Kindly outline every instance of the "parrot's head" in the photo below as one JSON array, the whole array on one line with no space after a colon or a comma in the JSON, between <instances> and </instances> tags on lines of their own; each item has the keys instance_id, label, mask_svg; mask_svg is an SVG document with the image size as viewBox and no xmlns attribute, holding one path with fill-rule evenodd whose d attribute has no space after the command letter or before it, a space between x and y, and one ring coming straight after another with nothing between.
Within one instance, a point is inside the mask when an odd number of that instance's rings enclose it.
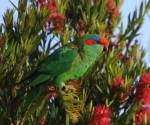
<instances>
[{"instance_id":1,"label":"parrot's head","mask_svg":"<svg viewBox=\"0 0 150 125\"><path fill-rule=\"evenodd\" d=\"M84 35L81 39L84 43L84 44L89 45L93 45L98 44L104 46L105 46L109 45L109 41L107 39L103 38L98 34L86 34L88 35Z\"/></svg>"}]
</instances>

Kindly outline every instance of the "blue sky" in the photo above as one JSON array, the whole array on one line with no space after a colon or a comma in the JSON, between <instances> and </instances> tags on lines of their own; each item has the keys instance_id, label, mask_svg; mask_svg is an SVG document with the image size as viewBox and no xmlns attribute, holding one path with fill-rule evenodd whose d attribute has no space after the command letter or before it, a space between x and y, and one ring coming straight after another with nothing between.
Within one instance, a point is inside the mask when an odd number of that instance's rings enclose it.
<instances>
[{"instance_id":1,"label":"blue sky","mask_svg":"<svg viewBox=\"0 0 150 125\"><path fill-rule=\"evenodd\" d=\"M149 19L148 15L146 15L144 24L143 25L139 32L140 33L141 33L138 39L139 39L142 46L146 51L145 62L147 62L147 63L150 67L150 50L149 52L150 46L150 30L149 32L150 24L150 17ZM139 8L141 2L145 0L124 0L124 2L122 8L121 8L123 20L121 20L125 23L123 24L127 24L127 20L129 12L134 12L132 11L136 8Z\"/></svg>"},{"instance_id":2,"label":"blue sky","mask_svg":"<svg viewBox=\"0 0 150 125\"><path fill-rule=\"evenodd\" d=\"M149 32L150 24L150 17L149 19L147 15L145 18L145 21L143 26L140 31L141 35L139 37L140 42L141 40L141 45L143 46L147 53L146 56L145 60L147 63L150 58L147 57L150 57L150 51L148 51L150 48L150 30ZM145 0L124 0L124 2L122 8L121 7L122 15L123 19L122 20L126 26L127 21L127 17L129 13L130 12L131 12L136 8L138 8L141 2ZM0 0L0 24L2 21L2 16L7 8L13 7L12 6L9 1L9 0ZM19 0L11 0L16 6L18 1Z\"/></svg>"}]
</instances>

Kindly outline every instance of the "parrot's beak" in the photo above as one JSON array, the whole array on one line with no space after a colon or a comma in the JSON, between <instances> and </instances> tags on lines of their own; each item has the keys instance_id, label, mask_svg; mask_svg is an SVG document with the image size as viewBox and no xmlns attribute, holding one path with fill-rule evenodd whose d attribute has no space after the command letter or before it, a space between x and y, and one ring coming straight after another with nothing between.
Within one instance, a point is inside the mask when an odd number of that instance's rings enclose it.
<instances>
[{"instance_id":1,"label":"parrot's beak","mask_svg":"<svg viewBox=\"0 0 150 125\"><path fill-rule=\"evenodd\" d=\"M103 46L108 46L109 45L109 41L107 39L103 38L102 37L99 41L99 44Z\"/></svg>"}]
</instances>

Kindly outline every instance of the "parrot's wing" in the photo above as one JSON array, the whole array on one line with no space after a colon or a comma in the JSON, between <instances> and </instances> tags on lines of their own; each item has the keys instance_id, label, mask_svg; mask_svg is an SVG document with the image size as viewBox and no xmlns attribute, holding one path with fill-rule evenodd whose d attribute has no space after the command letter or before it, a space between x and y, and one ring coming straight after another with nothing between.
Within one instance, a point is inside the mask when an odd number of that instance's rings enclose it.
<instances>
[{"instance_id":1,"label":"parrot's wing","mask_svg":"<svg viewBox=\"0 0 150 125\"><path fill-rule=\"evenodd\" d=\"M41 83L43 83L47 81L51 78L50 75L46 74L44 74L40 73L40 74L36 76L36 77L30 84L31 87L38 85ZM38 72L37 71L37 73L38 73Z\"/></svg>"},{"instance_id":2,"label":"parrot's wing","mask_svg":"<svg viewBox=\"0 0 150 125\"><path fill-rule=\"evenodd\" d=\"M58 76L64 72L66 72L70 67L71 66L74 59L77 55L77 48L73 48L65 47L63 48L61 48L57 50L44 61L41 63L36 72L36 77L30 84L30 86L34 86L40 84L49 80L50 79L52 79Z\"/></svg>"},{"instance_id":3,"label":"parrot's wing","mask_svg":"<svg viewBox=\"0 0 150 125\"><path fill-rule=\"evenodd\" d=\"M83 59L80 58L79 53L76 57L72 63L72 64L69 70L59 75L57 79L56 79L58 84L72 79L78 79L84 75L87 71L95 62L100 56L102 51L103 47L99 45L87 46L89 45L84 45L84 52Z\"/></svg>"}]
</instances>

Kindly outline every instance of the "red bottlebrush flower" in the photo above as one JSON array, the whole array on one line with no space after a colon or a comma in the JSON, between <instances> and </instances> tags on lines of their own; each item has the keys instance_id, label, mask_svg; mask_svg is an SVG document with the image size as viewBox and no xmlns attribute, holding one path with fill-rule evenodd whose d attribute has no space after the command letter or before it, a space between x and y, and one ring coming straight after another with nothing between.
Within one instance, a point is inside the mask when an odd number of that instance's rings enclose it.
<instances>
[{"instance_id":1,"label":"red bottlebrush flower","mask_svg":"<svg viewBox=\"0 0 150 125\"><path fill-rule=\"evenodd\" d=\"M46 116L43 116L41 120L41 125L46 125L46 121L47 122Z\"/></svg>"},{"instance_id":2,"label":"red bottlebrush flower","mask_svg":"<svg viewBox=\"0 0 150 125\"><path fill-rule=\"evenodd\" d=\"M95 107L94 114L95 117L101 116L101 115L106 117L110 117L111 113L109 108L105 106L104 106L99 105Z\"/></svg>"},{"instance_id":3,"label":"red bottlebrush flower","mask_svg":"<svg viewBox=\"0 0 150 125\"><path fill-rule=\"evenodd\" d=\"M64 29L66 17L63 15L58 13L58 8L56 3L55 0L46 0L48 1L44 0L38 0L38 2L43 8L43 6L48 9L48 10L50 14L48 18L48 24L49 24L47 29L52 28L54 30L59 30L60 31Z\"/></svg>"},{"instance_id":4,"label":"red bottlebrush flower","mask_svg":"<svg viewBox=\"0 0 150 125\"><path fill-rule=\"evenodd\" d=\"M87 40L83 42L85 43L83 44L89 45L93 45L98 43L94 40Z\"/></svg>"},{"instance_id":5,"label":"red bottlebrush flower","mask_svg":"<svg viewBox=\"0 0 150 125\"><path fill-rule=\"evenodd\" d=\"M38 2L42 7L44 5L45 1L46 0L38 0Z\"/></svg>"},{"instance_id":6,"label":"red bottlebrush flower","mask_svg":"<svg viewBox=\"0 0 150 125\"><path fill-rule=\"evenodd\" d=\"M95 107L93 118L90 122L89 125L110 125L111 117L112 114L110 109L108 107L104 106L101 106L99 105Z\"/></svg>"},{"instance_id":7,"label":"red bottlebrush flower","mask_svg":"<svg viewBox=\"0 0 150 125\"><path fill-rule=\"evenodd\" d=\"M51 92L56 90L57 89L53 86L48 86L48 90L51 91Z\"/></svg>"},{"instance_id":8,"label":"red bottlebrush flower","mask_svg":"<svg viewBox=\"0 0 150 125\"><path fill-rule=\"evenodd\" d=\"M140 85L139 85L136 90L136 92L137 90L135 99L134 103L139 106L144 105L142 106L146 105L150 105L150 88L144 87Z\"/></svg>"},{"instance_id":9,"label":"red bottlebrush flower","mask_svg":"<svg viewBox=\"0 0 150 125\"><path fill-rule=\"evenodd\" d=\"M89 121L91 122L87 125L98 125L96 121Z\"/></svg>"},{"instance_id":10,"label":"red bottlebrush flower","mask_svg":"<svg viewBox=\"0 0 150 125\"><path fill-rule=\"evenodd\" d=\"M53 98L51 97L57 98L59 94L59 92L57 91L55 91L49 94L49 99Z\"/></svg>"},{"instance_id":11,"label":"red bottlebrush flower","mask_svg":"<svg viewBox=\"0 0 150 125\"><path fill-rule=\"evenodd\" d=\"M144 113L141 111L139 113L138 111L135 115L135 124L137 125L141 125L143 120Z\"/></svg>"},{"instance_id":12,"label":"red bottlebrush flower","mask_svg":"<svg viewBox=\"0 0 150 125\"><path fill-rule=\"evenodd\" d=\"M107 39L103 38L101 38L99 42L101 45L105 46L109 45L109 41Z\"/></svg>"},{"instance_id":13,"label":"red bottlebrush flower","mask_svg":"<svg viewBox=\"0 0 150 125\"><path fill-rule=\"evenodd\" d=\"M55 0L49 0L48 3L47 7L50 12L52 13L57 11L57 6Z\"/></svg>"},{"instance_id":14,"label":"red bottlebrush flower","mask_svg":"<svg viewBox=\"0 0 150 125\"><path fill-rule=\"evenodd\" d=\"M146 73L142 75L139 82L141 83L139 84L143 86L144 85L145 86L150 85L150 73Z\"/></svg>"},{"instance_id":15,"label":"red bottlebrush flower","mask_svg":"<svg viewBox=\"0 0 150 125\"><path fill-rule=\"evenodd\" d=\"M110 123L111 119L109 118L103 117L105 118L102 118L99 125L110 125Z\"/></svg>"},{"instance_id":16,"label":"red bottlebrush flower","mask_svg":"<svg viewBox=\"0 0 150 125\"><path fill-rule=\"evenodd\" d=\"M108 0L106 5L108 12L111 12L114 8L114 0Z\"/></svg>"},{"instance_id":17,"label":"red bottlebrush flower","mask_svg":"<svg viewBox=\"0 0 150 125\"><path fill-rule=\"evenodd\" d=\"M150 88L144 88L143 91L141 100L143 108L144 107L149 107L150 109Z\"/></svg>"},{"instance_id":18,"label":"red bottlebrush flower","mask_svg":"<svg viewBox=\"0 0 150 125\"><path fill-rule=\"evenodd\" d=\"M124 80L122 76L119 76L115 77L112 81L112 87L119 87L123 85L124 84Z\"/></svg>"},{"instance_id":19,"label":"red bottlebrush flower","mask_svg":"<svg viewBox=\"0 0 150 125\"><path fill-rule=\"evenodd\" d=\"M115 17L117 17L119 15L119 11L116 5L115 4L114 0L108 0L106 5L107 9L107 11L113 15Z\"/></svg>"},{"instance_id":20,"label":"red bottlebrush flower","mask_svg":"<svg viewBox=\"0 0 150 125\"><path fill-rule=\"evenodd\" d=\"M55 30L60 31L64 30L64 23L54 23L54 28Z\"/></svg>"},{"instance_id":21,"label":"red bottlebrush flower","mask_svg":"<svg viewBox=\"0 0 150 125\"><path fill-rule=\"evenodd\" d=\"M48 22L49 24L53 22L60 22L65 20L66 18L66 17L58 13L54 13L50 15L48 19Z\"/></svg>"},{"instance_id":22,"label":"red bottlebrush flower","mask_svg":"<svg viewBox=\"0 0 150 125\"><path fill-rule=\"evenodd\" d=\"M52 24L54 28L54 29L59 30L63 30L64 28L64 26L66 18L65 16L58 13L54 13L50 15L48 19L48 22L50 26Z\"/></svg>"},{"instance_id":23,"label":"red bottlebrush flower","mask_svg":"<svg viewBox=\"0 0 150 125\"><path fill-rule=\"evenodd\" d=\"M112 13L114 17L117 17L119 15L119 11L118 8L115 8Z\"/></svg>"},{"instance_id":24,"label":"red bottlebrush flower","mask_svg":"<svg viewBox=\"0 0 150 125\"><path fill-rule=\"evenodd\" d=\"M148 120L145 122L150 123L150 87L149 89L150 81L150 73L146 73L142 75L139 82L140 82L136 89L136 93L135 102L134 102L138 107L139 109L140 107L140 111L135 114L136 124L137 125L142 125L142 124L145 120L146 119Z\"/></svg>"},{"instance_id":25,"label":"red bottlebrush flower","mask_svg":"<svg viewBox=\"0 0 150 125\"><path fill-rule=\"evenodd\" d=\"M143 109L136 113L135 114L135 124L138 125L142 125L142 123L147 122L145 123L150 123L150 108L143 108ZM146 122L145 120L146 118Z\"/></svg>"}]
</instances>

